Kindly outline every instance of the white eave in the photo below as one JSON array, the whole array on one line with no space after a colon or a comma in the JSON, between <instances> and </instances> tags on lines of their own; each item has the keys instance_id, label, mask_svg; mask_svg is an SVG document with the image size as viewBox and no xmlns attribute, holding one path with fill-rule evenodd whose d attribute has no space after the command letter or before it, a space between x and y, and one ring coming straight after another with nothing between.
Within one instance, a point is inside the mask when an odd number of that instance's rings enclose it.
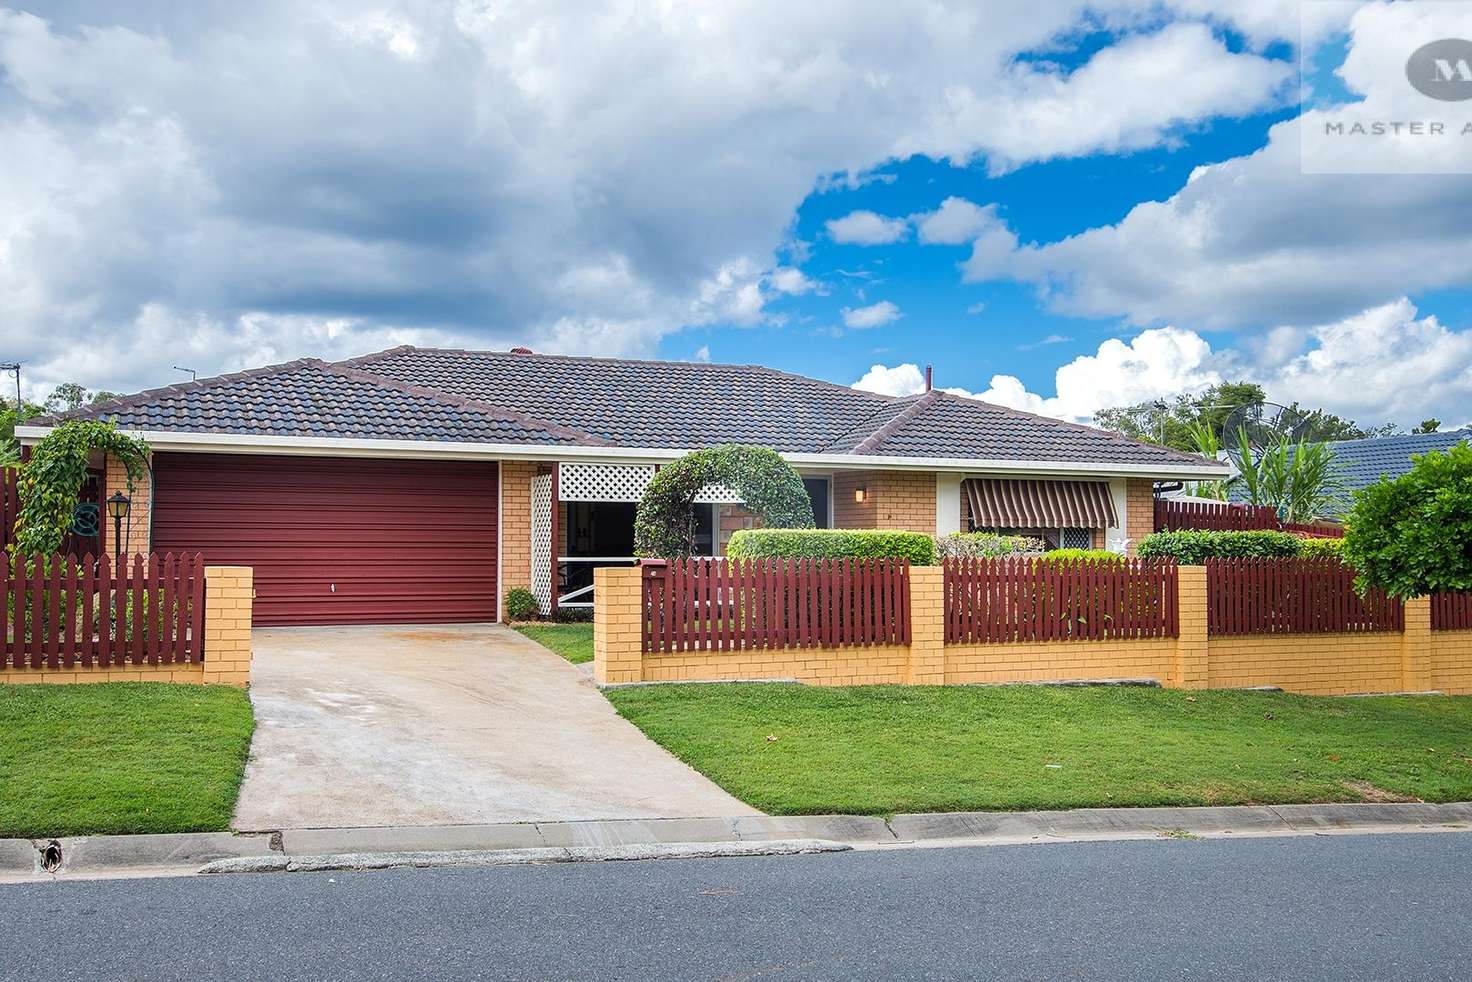
<instances>
[{"instance_id":1,"label":"white eave","mask_svg":"<svg viewBox=\"0 0 1472 982\"><path fill-rule=\"evenodd\" d=\"M687 449L652 448L646 449L547 444L539 445L322 437L298 437L125 430L155 448L178 452L206 452L486 460L557 460L617 463L661 463L683 457ZM1162 480L1220 479L1230 476L1229 466L1219 463L1165 463L1032 461L999 459L863 455L829 453L782 453L783 458L798 468L842 470L912 470L1041 476L1149 477ZM15 428L16 438L28 443L46 437L51 427L21 425Z\"/></svg>"}]
</instances>

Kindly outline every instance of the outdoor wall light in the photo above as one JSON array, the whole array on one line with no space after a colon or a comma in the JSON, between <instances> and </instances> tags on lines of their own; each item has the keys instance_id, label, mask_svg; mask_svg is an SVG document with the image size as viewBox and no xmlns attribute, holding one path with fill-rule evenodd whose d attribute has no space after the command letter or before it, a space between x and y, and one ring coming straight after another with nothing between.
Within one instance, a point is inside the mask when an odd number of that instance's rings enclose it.
<instances>
[{"instance_id":1,"label":"outdoor wall light","mask_svg":"<svg viewBox=\"0 0 1472 982\"><path fill-rule=\"evenodd\" d=\"M130 499L119 490L106 499L107 514L113 519L114 529L113 549L121 555L121 521L128 515L130 508Z\"/></svg>"},{"instance_id":2,"label":"outdoor wall light","mask_svg":"<svg viewBox=\"0 0 1472 982\"><path fill-rule=\"evenodd\" d=\"M868 494L866 486L857 486L854 491L854 501L857 503L864 503L867 499Z\"/></svg>"}]
</instances>

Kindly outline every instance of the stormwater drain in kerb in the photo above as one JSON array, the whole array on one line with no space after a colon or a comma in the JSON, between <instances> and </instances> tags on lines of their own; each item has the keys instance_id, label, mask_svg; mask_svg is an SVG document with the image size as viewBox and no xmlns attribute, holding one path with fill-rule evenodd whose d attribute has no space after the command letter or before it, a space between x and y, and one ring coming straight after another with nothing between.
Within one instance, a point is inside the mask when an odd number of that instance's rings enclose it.
<instances>
[{"instance_id":1,"label":"stormwater drain in kerb","mask_svg":"<svg viewBox=\"0 0 1472 982\"><path fill-rule=\"evenodd\" d=\"M54 839L48 842L41 851L41 860L42 868L47 872L55 872L60 868L63 859L61 843Z\"/></svg>"}]
</instances>

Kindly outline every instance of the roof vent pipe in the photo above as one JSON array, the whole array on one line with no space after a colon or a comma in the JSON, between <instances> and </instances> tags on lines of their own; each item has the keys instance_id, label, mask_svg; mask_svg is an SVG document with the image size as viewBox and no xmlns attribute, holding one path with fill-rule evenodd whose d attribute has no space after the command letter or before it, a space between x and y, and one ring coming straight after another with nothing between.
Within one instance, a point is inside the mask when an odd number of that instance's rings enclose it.
<instances>
[{"instance_id":1,"label":"roof vent pipe","mask_svg":"<svg viewBox=\"0 0 1472 982\"><path fill-rule=\"evenodd\" d=\"M924 374L924 391L928 393L932 390L933 382L933 368L931 364L926 364Z\"/></svg>"}]
</instances>

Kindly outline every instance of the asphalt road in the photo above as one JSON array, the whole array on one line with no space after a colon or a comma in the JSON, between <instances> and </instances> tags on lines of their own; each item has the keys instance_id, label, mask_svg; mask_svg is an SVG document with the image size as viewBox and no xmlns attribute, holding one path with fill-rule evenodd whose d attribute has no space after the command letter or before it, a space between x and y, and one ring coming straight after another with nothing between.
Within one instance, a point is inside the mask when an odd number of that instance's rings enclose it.
<instances>
[{"instance_id":1,"label":"asphalt road","mask_svg":"<svg viewBox=\"0 0 1472 982\"><path fill-rule=\"evenodd\" d=\"M0 886L0 977L7 979L293 980L388 979L1197 979L1467 979L1472 918L1472 833L1213 841L1152 841L867 852L811 856L341 874L285 874Z\"/></svg>"}]
</instances>

